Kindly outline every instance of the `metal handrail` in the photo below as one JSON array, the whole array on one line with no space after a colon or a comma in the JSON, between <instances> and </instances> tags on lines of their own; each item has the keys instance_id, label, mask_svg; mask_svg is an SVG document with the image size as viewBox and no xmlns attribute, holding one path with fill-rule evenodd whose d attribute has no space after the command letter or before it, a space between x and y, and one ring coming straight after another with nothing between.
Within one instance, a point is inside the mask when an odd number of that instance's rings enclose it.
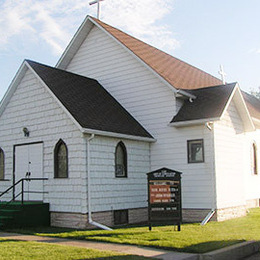
<instances>
[{"instance_id":1,"label":"metal handrail","mask_svg":"<svg viewBox=\"0 0 260 260\"><path fill-rule=\"evenodd\" d=\"M13 190L13 198L9 201L6 204L6 205L13 201L19 196L21 195L21 202L23 205L24 201L24 193L47 193L43 191L35 192L37 191L24 191L24 181L28 181L43 180L48 180L48 178L22 178L19 180L14 184L6 190L0 194L0 198L11 190ZM20 193L15 196L14 190L15 192L15 186L17 186L21 181L22 183L22 188Z\"/></svg>"}]
</instances>

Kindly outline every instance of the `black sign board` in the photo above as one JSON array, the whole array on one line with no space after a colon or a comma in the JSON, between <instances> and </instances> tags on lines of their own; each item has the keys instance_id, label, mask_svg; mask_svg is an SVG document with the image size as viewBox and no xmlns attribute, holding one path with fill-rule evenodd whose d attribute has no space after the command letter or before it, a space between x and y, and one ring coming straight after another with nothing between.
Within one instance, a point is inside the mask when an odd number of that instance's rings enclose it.
<instances>
[{"instance_id":1,"label":"black sign board","mask_svg":"<svg viewBox=\"0 0 260 260\"><path fill-rule=\"evenodd\" d=\"M182 220L181 190L181 172L180 172L166 168L162 168L152 172L147 173L148 179L148 200L149 222L149 230L151 230L153 224L162 225L160 224L178 225L178 231L180 231L180 227Z\"/></svg>"}]
</instances>

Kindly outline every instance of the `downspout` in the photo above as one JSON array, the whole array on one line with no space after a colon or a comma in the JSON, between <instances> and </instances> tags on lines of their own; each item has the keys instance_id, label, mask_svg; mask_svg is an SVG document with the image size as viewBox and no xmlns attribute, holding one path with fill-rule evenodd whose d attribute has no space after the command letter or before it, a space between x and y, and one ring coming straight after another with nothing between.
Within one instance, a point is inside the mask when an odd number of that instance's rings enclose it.
<instances>
[{"instance_id":1,"label":"downspout","mask_svg":"<svg viewBox=\"0 0 260 260\"><path fill-rule=\"evenodd\" d=\"M211 210L204 219L201 223L201 225L206 225L208 222L212 217L215 213L216 211L215 206L216 208L214 197L215 196L214 192L215 188L214 183L215 183L214 170L215 163L214 162L214 157L213 155L213 160L212 165L213 163L212 176L212 181L213 185L212 190L212 208ZM212 153L214 150L213 140L214 136L214 127L212 122L206 122L205 125L212 133L211 142L211 147Z\"/></svg>"},{"instance_id":2,"label":"downspout","mask_svg":"<svg viewBox=\"0 0 260 260\"><path fill-rule=\"evenodd\" d=\"M95 138L95 134L91 134L91 136L85 140L87 140L87 186L88 192L87 190L88 198L87 200L88 204L88 220L89 224L90 224L105 230L112 230L112 229L106 226L96 222L92 220L92 216L91 201L91 176L90 165L91 167L90 158L90 141Z\"/></svg>"}]
</instances>

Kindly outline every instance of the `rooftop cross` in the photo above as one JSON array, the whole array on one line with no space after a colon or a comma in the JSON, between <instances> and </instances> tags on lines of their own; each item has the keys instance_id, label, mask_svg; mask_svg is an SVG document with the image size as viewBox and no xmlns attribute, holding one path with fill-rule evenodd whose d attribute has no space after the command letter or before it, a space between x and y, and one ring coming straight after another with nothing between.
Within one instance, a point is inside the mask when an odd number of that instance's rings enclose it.
<instances>
[{"instance_id":1,"label":"rooftop cross","mask_svg":"<svg viewBox=\"0 0 260 260\"><path fill-rule=\"evenodd\" d=\"M95 0L91 2L90 1L89 5L97 4L97 19L101 18L100 17L100 2L105 0Z\"/></svg>"},{"instance_id":2,"label":"rooftop cross","mask_svg":"<svg viewBox=\"0 0 260 260\"><path fill-rule=\"evenodd\" d=\"M224 65L220 65L220 71L218 72L221 76L223 84L226 84L225 78L226 74L224 71L223 66Z\"/></svg>"}]
</instances>

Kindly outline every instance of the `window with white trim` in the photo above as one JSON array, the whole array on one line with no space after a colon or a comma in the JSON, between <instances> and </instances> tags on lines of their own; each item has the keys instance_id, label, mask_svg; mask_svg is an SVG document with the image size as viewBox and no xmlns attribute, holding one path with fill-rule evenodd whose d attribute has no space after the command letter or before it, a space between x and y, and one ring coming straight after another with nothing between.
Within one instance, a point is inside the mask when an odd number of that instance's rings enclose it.
<instances>
[{"instance_id":1,"label":"window with white trim","mask_svg":"<svg viewBox=\"0 0 260 260\"><path fill-rule=\"evenodd\" d=\"M195 140L189 140L187 141L188 159L188 163L200 163L204 162L204 148L203 139L197 139Z\"/></svg>"}]
</instances>

